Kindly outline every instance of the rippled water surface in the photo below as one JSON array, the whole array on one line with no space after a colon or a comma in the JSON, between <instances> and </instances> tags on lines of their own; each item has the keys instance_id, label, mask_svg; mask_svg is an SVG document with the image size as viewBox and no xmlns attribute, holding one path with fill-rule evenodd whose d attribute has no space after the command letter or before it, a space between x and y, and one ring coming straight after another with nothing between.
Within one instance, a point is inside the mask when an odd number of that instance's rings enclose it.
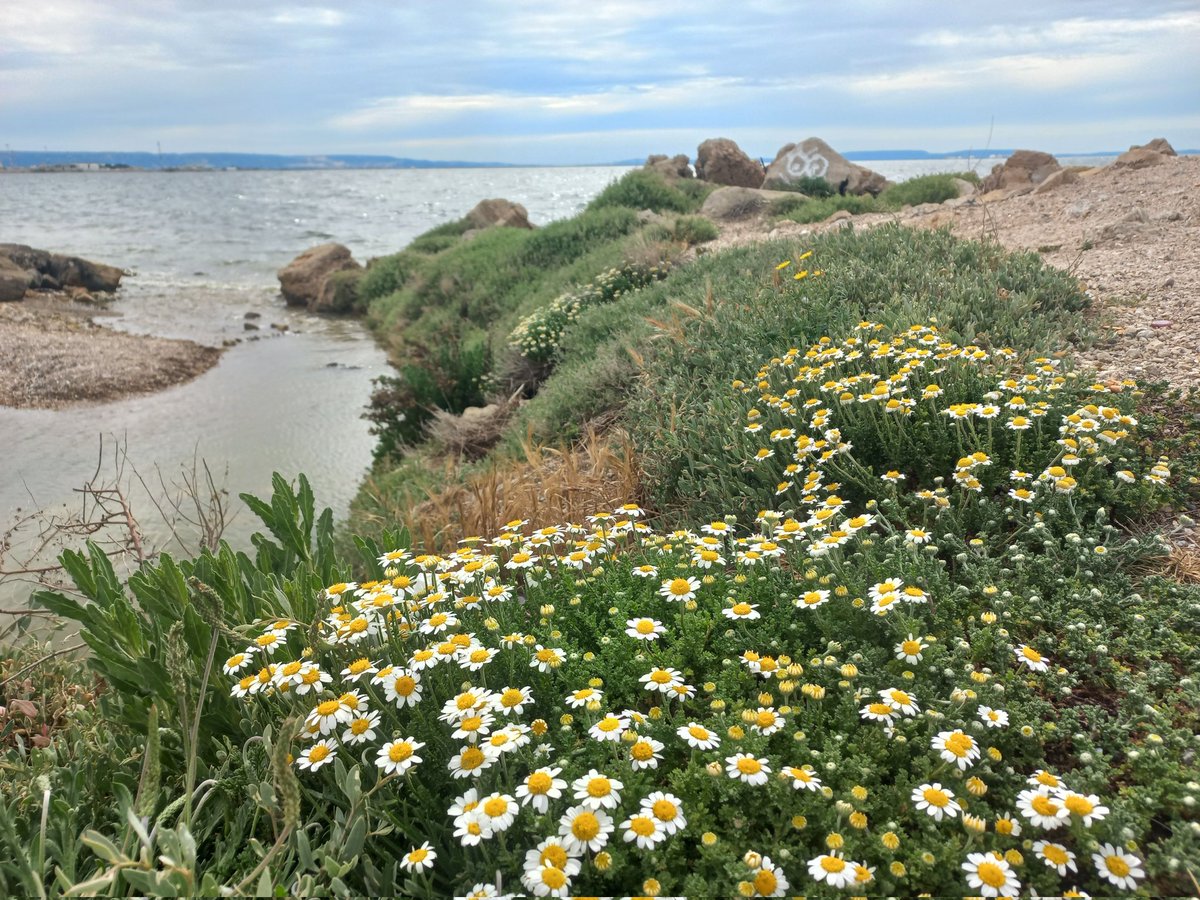
<instances>
[{"instance_id":1,"label":"rippled water surface","mask_svg":"<svg viewBox=\"0 0 1200 900\"><path fill-rule=\"evenodd\" d=\"M331 240L346 244L360 261L394 252L435 224L461 216L484 197L504 197L524 204L535 224L572 215L624 169L601 168L367 171L0 174L0 242L16 242L118 265L131 271L104 321L115 328L213 344L259 336L228 348L217 366L194 381L162 392L95 406L56 411L0 409L0 532L19 509L52 508L79 502L74 490L94 474L101 435L117 437L139 471L152 476L157 465L169 478L198 456L208 461L232 493L269 493L271 471L308 474L319 500L342 517L370 463L373 440L361 415L374 378L388 371L386 357L358 321L317 317L284 307L274 272L308 247ZM243 510L228 535L244 546L255 523ZM142 498L149 540L161 544L167 538ZM259 332L244 331L245 313L259 312ZM285 334L270 328L271 323L288 326Z\"/></svg>"}]
</instances>

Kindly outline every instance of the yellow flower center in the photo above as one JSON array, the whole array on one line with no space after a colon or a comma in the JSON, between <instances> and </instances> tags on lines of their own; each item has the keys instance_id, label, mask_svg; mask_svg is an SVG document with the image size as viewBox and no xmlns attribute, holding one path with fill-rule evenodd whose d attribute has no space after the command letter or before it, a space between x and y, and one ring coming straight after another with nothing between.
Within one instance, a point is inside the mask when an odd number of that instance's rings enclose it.
<instances>
[{"instance_id":1,"label":"yellow flower center","mask_svg":"<svg viewBox=\"0 0 1200 900\"><path fill-rule=\"evenodd\" d=\"M321 679L321 674L319 670L315 668L305 672L302 676L302 681L306 684L311 685L320 681Z\"/></svg>"},{"instance_id":2,"label":"yellow flower center","mask_svg":"<svg viewBox=\"0 0 1200 900\"><path fill-rule=\"evenodd\" d=\"M1003 868L996 864L991 862L983 862L978 866L977 871L978 876L983 883L991 887L996 888L1002 887L1006 882L1006 874Z\"/></svg>"},{"instance_id":3,"label":"yellow flower center","mask_svg":"<svg viewBox=\"0 0 1200 900\"><path fill-rule=\"evenodd\" d=\"M587 792L591 797L598 798L608 796L612 790L610 779L601 776L590 779L587 785Z\"/></svg>"},{"instance_id":4,"label":"yellow flower center","mask_svg":"<svg viewBox=\"0 0 1200 900\"><path fill-rule=\"evenodd\" d=\"M1063 803L1066 808L1071 812L1081 817L1090 815L1094 809L1094 805L1084 796L1077 794L1068 794Z\"/></svg>"},{"instance_id":5,"label":"yellow flower center","mask_svg":"<svg viewBox=\"0 0 1200 900\"><path fill-rule=\"evenodd\" d=\"M285 677L291 677L298 673L302 667L302 663L293 661L288 663L283 666L282 673Z\"/></svg>"},{"instance_id":6,"label":"yellow flower center","mask_svg":"<svg viewBox=\"0 0 1200 900\"><path fill-rule=\"evenodd\" d=\"M348 666L348 671L353 675L358 675L370 668L370 660L365 658L361 658L354 661Z\"/></svg>"},{"instance_id":7,"label":"yellow flower center","mask_svg":"<svg viewBox=\"0 0 1200 900\"><path fill-rule=\"evenodd\" d=\"M1105 864L1109 871L1115 875L1122 878L1128 876L1130 872L1130 867L1122 857L1114 855L1105 857Z\"/></svg>"},{"instance_id":8,"label":"yellow flower center","mask_svg":"<svg viewBox=\"0 0 1200 900\"><path fill-rule=\"evenodd\" d=\"M630 829L636 834L641 837L647 837L653 835L656 831L656 824L648 817L639 815L632 818L630 822Z\"/></svg>"},{"instance_id":9,"label":"yellow flower center","mask_svg":"<svg viewBox=\"0 0 1200 900\"><path fill-rule=\"evenodd\" d=\"M755 720L758 727L764 729L773 726L776 722L776 714L768 709L757 712Z\"/></svg>"},{"instance_id":10,"label":"yellow flower center","mask_svg":"<svg viewBox=\"0 0 1200 900\"><path fill-rule=\"evenodd\" d=\"M341 703L337 700L329 700L319 704L317 708L318 715L325 717L333 715L338 712L341 707Z\"/></svg>"},{"instance_id":11,"label":"yellow flower center","mask_svg":"<svg viewBox=\"0 0 1200 900\"><path fill-rule=\"evenodd\" d=\"M410 863L419 863L424 861L429 855L429 851L423 848L419 848L412 851L408 854L407 858Z\"/></svg>"},{"instance_id":12,"label":"yellow flower center","mask_svg":"<svg viewBox=\"0 0 1200 900\"><path fill-rule=\"evenodd\" d=\"M1060 784L1058 777L1048 772L1042 771L1037 774L1036 778L1037 782L1043 785L1051 787L1058 787Z\"/></svg>"},{"instance_id":13,"label":"yellow flower center","mask_svg":"<svg viewBox=\"0 0 1200 900\"><path fill-rule=\"evenodd\" d=\"M456 708L461 711L473 708L477 702L477 698L472 692L468 692L459 695L456 699Z\"/></svg>"},{"instance_id":14,"label":"yellow flower center","mask_svg":"<svg viewBox=\"0 0 1200 900\"><path fill-rule=\"evenodd\" d=\"M911 700L910 695L900 690L891 690L890 695L891 699L897 704L901 706L911 705Z\"/></svg>"},{"instance_id":15,"label":"yellow flower center","mask_svg":"<svg viewBox=\"0 0 1200 900\"><path fill-rule=\"evenodd\" d=\"M351 722L350 727L351 732L355 735L360 735L366 732L370 726L370 720L363 718L359 718Z\"/></svg>"},{"instance_id":16,"label":"yellow flower center","mask_svg":"<svg viewBox=\"0 0 1200 900\"><path fill-rule=\"evenodd\" d=\"M470 654L469 659L471 663L479 663L486 662L489 658L490 654L488 650L484 649L477 649Z\"/></svg>"},{"instance_id":17,"label":"yellow flower center","mask_svg":"<svg viewBox=\"0 0 1200 900\"><path fill-rule=\"evenodd\" d=\"M565 872L557 867L552 866L548 867L544 867L541 872L541 878L543 883L552 890L556 890L562 888L566 882L566 877Z\"/></svg>"},{"instance_id":18,"label":"yellow flower center","mask_svg":"<svg viewBox=\"0 0 1200 900\"><path fill-rule=\"evenodd\" d=\"M550 649L544 648L536 652L536 657L539 662L550 662L556 658L555 653Z\"/></svg>"},{"instance_id":19,"label":"yellow flower center","mask_svg":"<svg viewBox=\"0 0 1200 900\"><path fill-rule=\"evenodd\" d=\"M474 747L470 747L461 754L460 767L465 770L472 770L478 768L485 760L485 756L482 751Z\"/></svg>"},{"instance_id":20,"label":"yellow flower center","mask_svg":"<svg viewBox=\"0 0 1200 900\"><path fill-rule=\"evenodd\" d=\"M1049 844L1043 847L1042 853L1045 858L1056 865L1065 865L1069 860L1067 853L1062 847L1054 844Z\"/></svg>"},{"instance_id":21,"label":"yellow flower center","mask_svg":"<svg viewBox=\"0 0 1200 900\"><path fill-rule=\"evenodd\" d=\"M318 744L311 748L309 755L310 762L319 762L323 760L329 755L330 751L326 745L322 744Z\"/></svg>"},{"instance_id":22,"label":"yellow flower center","mask_svg":"<svg viewBox=\"0 0 1200 900\"><path fill-rule=\"evenodd\" d=\"M693 725L688 728L689 735L694 738L701 741L707 741L710 737L709 733L704 727Z\"/></svg>"},{"instance_id":23,"label":"yellow flower center","mask_svg":"<svg viewBox=\"0 0 1200 900\"><path fill-rule=\"evenodd\" d=\"M483 726L483 719L479 716L470 716L463 719L460 723L460 729L469 732L476 731Z\"/></svg>"},{"instance_id":24,"label":"yellow flower center","mask_svg":"<svg viewBox=\"0 0 1200 900\"><path fill-rule=\"evenodd\" d=\"M398 696L406 697L411 695L415 689L416 683L414 679L410 676L405 675L395 679L394 686L395 691Z\"/></svg>"},{"instance_id":25,"label":"yellow flower center","mask_svg":"<svg viewBox=\"0 0 1200 900\"><path fill-rule=\"evenodd\" d=\"M1021 650L1023 657L1033 662L1041 662L1043 658L1039 652L1029 647L1026 647Z\"/></svg>"},{"instance_id":26,"label":"yellow flower center","mask_svg":"<svg viewBox=\"0 0 1200 900\"><path fill-rule=\"evenodd\" d=\"M522 692L513 688L509 688L502 693L500 703L506 708L513 708L524 702L524 696Z\"/></svg>"},{"instance_id":27,"label":"yellow flower center","mask_svg":"<svg viewBox=\"0 0 1200 900\"><path fill-rule=\"evenodd\" d=\"M777 879L773 872L766 869L760 869L753 880L753 886L760 896L770 896L774 894L777 888Z\"/></svg>"},{"instance_id":28,"label":"yellow flower center","mask_svg":"<svg viewBox=\"0 0 1200 900\"><path fill-rule=\"evenodd\" d=\"M552 779L546 772L537 771L528 776L526 786L531 794L545 794L552 788Z\"/></svg>"},{"instance_id":29,"label":"yellow flower center","mask_svg":"<svg viewBox=\"0 0 1200 900\"><path fill-rule=\"evenodd\" d=\"M636 760L643 762L653 758L654 754L654 749L648 742L640 741L633 745L630 752L632 757Z\"/></svg>"},{"instance_id":30,"label":"yellow flower center","mask_svg":"<svg viewBox=\"0 0 1200 900\"><path fill-rule=\"evenodd\" d=\"M752 607L749 603L743 602L739 602L732 607L732 612L738 615L746 615L752 612Z\"/></svg>"},{"instance_id":31,"label":"yellow flower center","mask_svg":"<svg viewBox=\"0 0 1200 900\"><path fill-rule=\"evenodd\" d=\"M652 811L655 817L662 821L673 821L677 815L677 808L675 804L668 800L664 799L659 799L652 805Z\"/></svg>"},{"instance_id":32,"label":"yellow flower center","mask_svg":"<svg viewBox=\"0 0 1200 900\"><path fill-rule=\"evenodd\" d=\"M736 767L741 773L750 775L757 774L761 771L761 763L756 759L752 757L743 757L737 760Z\"/></svg>"},{"instance_id":33,"label":"yellow flower center","mask_svg":"<svg viewBox=\"0 0 1200 900\"><path fill-rule=\"evenodd\" d=\"M835 856L827 856L822 857L820 863L822 869L828 873L834 874L842 872L845 868L846 864L843 859Z\"/></svg>"},{"instance_id":34,"label":"yellow flower center","mask_svg":"<svg viewBox=\"0 0 1200 900\"><path fill-rule=\"evenodd\" d=\"M388 754L390 760L397 763L402 762L410 758L414 754L413 746L407 741L395 742L389 749Z\"/></svg>"},{"instance_id":35,"label":"yellow flower center","mask_svg":"<svg viewBox=\"0 0 1200 900\"><path fill-rule=\"evenodd\" d=\"M564 848L558 845L552 844L543 850L540 857L540 861L543 866L551 866L555 868L564 869L568 859L568 856Z\"/></svg>"},{"instance_id":36,"label":"yellow flower center","mask_svg":"<svg viewBox=\"0 0 1200 900\"><path fill-rule=\"evenodd\" d=\"M905 640L901 645L902 651L907 655L914 656L920 653L921 649L921 646L919 642L912 640Z\"/></svg>"},{"instance_id":37,"label":"yellow flower center","mask_svg":"<svg viewBox=\"0 0 1200 900\"><path fill-rule=\"evenodd\" d=\"M600 833L600 823L596 815L588 811L583 811L576 816L572 823L572 835L581 841L590 842Z\"/></svg>"},{"instance_id":38,"label":"yellow flower center","mask_svg":"<svg viewBox=\"0 0 1200 900\"><path fill-rule=\"evenodd\" d=\"M974 742L972 738L960 731L955 731L945 742L945 748L957 757L966 757L974 747Z\"/></svg>"},{"instance_id":39,"label":"yellow flower center","mask_svg":"<svg viewBox=\"0 0 1200 900\"><path fill-rule=\"evenodd\" d=\"M945 791L932 788L928 788L923 791L923 797L929 805L940 808L948 806L949 802L949 798Z\"/></svg>"},{"instance_id":40,"label":"yellow flower center","mask_svg":"<svg viewBox=\"0 0 1200 900\"><path fill-rule=\"evenodd\" d=\"M669 584L668 589L670 593L678 596L682 596L691 592L691 587L689 581L681 578L673 579Z\"/></svg>"},{"instance_id":41,"label":"yellow flower center","mask_svg":"<svg viewBox=\"0 0 1200 900\"><path fill-rule=\"evenodd\" d=\"M597 726L600 731L607 732L611 732L617 730L621 724L620 720L615 717L609 716L599 722Z\"/></svg>"},{"instance_id":42,"label":"yellow flower center","mask_svg":"<svg viewBox=\"0 0 1200 900\"><path fill-rule=\"evenodd\" d=\"M669 683L672 679L672 675L668 672L660 669L652 672L650 677L652 682L659 684Z\"/></svg>"},{"instance_id":43,"label":"yellow flower center","mask_svg":"<svg viewBox=\"0 0 1200 900\"><path fill-rule=\"evenodd\" d=\"M1053 816L1058 813L1059 807L1052 799L1044 795L1037 795L1032 799L1031 806L1038 814L1045 816Z\"/></svg>"},{"instance_id":44,"label":"yellow flower center","mask_svg":"<svg viewBox=\"0 0 1200 900\"><path fill-rule=\"evenodd\" d=\"M490 817L497 817L505 813L508 809L508 801L498 797L494 797L489 799L484 803L483 807L484 813Z\"/></svg>"}]
</instances>

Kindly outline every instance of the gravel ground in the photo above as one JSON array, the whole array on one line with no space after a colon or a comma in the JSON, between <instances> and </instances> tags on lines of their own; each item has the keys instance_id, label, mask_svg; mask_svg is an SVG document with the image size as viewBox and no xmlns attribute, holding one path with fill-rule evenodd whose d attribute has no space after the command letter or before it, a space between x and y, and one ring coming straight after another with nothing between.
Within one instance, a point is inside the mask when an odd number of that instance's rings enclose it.
<instances>
[{"instance_id":1,"label":"gravel ground","mask_svg":"<svg viewBox=\"0 0 1200 900\"><path fill-rule=\"evenodd\" d=\"M1169 157L1163 164L1136 170L1109 166L1081 173L1080 181L1040 194L1031 193L985 202L976 198L914 208L894 214L865 214L848 219L858 229L892 221L915 227L949 227L962 238L994 238L1007 248L1039 251L1048 263L1072 272L1094 297L1093 320L1100 337L1095 345L1077 354L1077 360L1106 378L1132 377L1143 382L1165 380L1180 388L1200 388L1200 157ZM708 252L769 237L800 235L845 226L844 222L807 225L784 222L773 228L756 222L729 223Z\"/></svg>"},{"instance_id":2,"label":"gravel ground","mask_svg":"<svg viewBox=\"0 0 1200 900\"><path fill-rule=\"evenodd\" d=\"M36 295L19 302L0 303L0 405L21 408L59 408L72 405L112 401L130 395L152 392L193 379L217 363L221 350L187 341L135 335L115 331L91 321L95 312L62 296Z\"/></svg>"}]
</instances>

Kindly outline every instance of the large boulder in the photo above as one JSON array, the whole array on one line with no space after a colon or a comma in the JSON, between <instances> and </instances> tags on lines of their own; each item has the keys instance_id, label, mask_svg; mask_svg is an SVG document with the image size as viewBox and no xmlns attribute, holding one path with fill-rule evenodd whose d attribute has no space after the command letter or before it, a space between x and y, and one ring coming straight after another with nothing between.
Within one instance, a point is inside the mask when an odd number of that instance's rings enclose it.
<instances>
[{"instance_id":1,"label":"large boulder","mask_svg":"<svg viewBox=\"0 0 1200 900\"><path fill-rule=\"evenodd\" d=\"M1048 177L1062 168L1057 159L1049 153L1029 150L1017 150L1007 158L1004 163L994 166L991 173L982 180L979 190L981 194L999 190L1014 192L1026 192L1041 184Z\"/></svg>"},{"instance_id":2,"label":"large boulder","mask_svg":"<svg viewBox=\"0 0 1200 900\"><path fill-rule=\"evenodd\" d=\"M21 300L37 276L36 272L21 267L6 257L0 256L0 302L8 302Z\"/></svg>"},{"instance_id":3,"label":"large boulder","mask_svg":"<svg viewBox=\"0 0 1200 900\"><path fill-rule=\"evenodd\" d=\"M36 276L30 282L30 287L77 287L88 291L115 292L125 272L120 268L68 255L51 253L20 244L0 244L0 258Z\"/></svg>"},{"instance_id":4,"label":"large boulder","mask_svg":"<svg viewBox=\"0 0 1200 900\"><path fill-rule=\"evenodd\" d=\"M735 221L751 217L767 210L772 201L782 198L797 199L803 196L794 192L775 191L731 186L722 186L709 194L700 210L700 214L715 221Z\"/></svg>"},{"instance_id":5,"label":"large boulder","mask_svg":"<svg viewBox=\"0 0 1200 900\"><path fill-rule=\"evenodd\" d=\"M352 257L350 250L341 244L327 243L306 250L278 272L282 293L289 306L305 306L311 309L318 305L327 279L334 273L362 267Z\"/></svg>"},{"instance_id":6,"label":"large boulder","mask_svg":"<svg viewBox=\"0 0 1200 900\"><path fill-rule=\"evenodd\" d=\"M523 205L503 199L498 198L481 200L466 216L473 228L482 229L495 226L531 229L535 227L529 222L527 210Z\"/></svg>"},{"instance_id":7,"label":"large boulder","mask_svg":"<svg viewBox=\"0 0 1200 900\"><path fill-rule=\"evenodd\" d=\"M649 156L643 168L656 172L668 179L685 178L692 178L693 174L688 157L683 153L669 158L664 155L656 154Z\"/></svg>"},{"instance_id":8,"label":"large boulder","mask_svg":"<svg viewBox=\"0 0 1200 900\"><path fill-rule=\"evenodd\" d=\"M769 189L783 187L796 183L805 178L823 178L840 194L870 194L877 197L888 185L887 179L880 174L851 162L836 152L824 141L814 136L799 143L790 143L781 148L767 170L765 179L762 186Z\"/></svg>"},{"instance_id":9,"label":"large boulder","mask_svg":"<svg viewBox=\"0 0 1200 900\"><path fill-rule=\"evenodd\" d=\"M1166 139L1160 137L1152 140L1144 145L1134 145L1126 152L1117 157L1112 166L1118 168L1125 168L1138 169L1161 164L1169 157L1177 156L1176 152Z\"/></svg>"},{"instance_id":10,"label":"large boulder","mask_svg":"<svg viewBox=\"0 0 1200 900\"><path fill-rule=\"evenodd\" d=\"M333 314L348 314L361 311L359 300L358 285L366 270L362 266L333 272L325 278L317 300L308 307L311 312Z\"/></svg>"},{"instance_id":11,"label":"large boulder","mask_svg":"<svg viewBox=\"0 0 1200 900\"><path fill-rule=\"evenodd\" d=\"M698 178L715 184L751 188L759 188L763 184L764 172L761 164L747 156L734 141L724 138L705 140L698 148L696 163L696 174Z\"/></svg>"}]
</instances>

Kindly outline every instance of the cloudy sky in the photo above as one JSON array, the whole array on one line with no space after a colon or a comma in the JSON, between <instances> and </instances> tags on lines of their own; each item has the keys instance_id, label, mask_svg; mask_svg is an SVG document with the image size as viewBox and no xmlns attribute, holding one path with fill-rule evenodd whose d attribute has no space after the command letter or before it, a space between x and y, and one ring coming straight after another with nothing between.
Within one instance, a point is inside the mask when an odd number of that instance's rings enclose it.
<instances>
[{"instance_id":1,"label":"cloudy sky","mask_svg":"<svg viewBox=\"0 0 1200 900\"><path fill-rule=\"evenodd\" d=\"M1010 0L1006 3L762 0L326 0L0 0L0 144L16 149L95 150L233 151L279 153L376 153L437 159L586 163L694 150L705 137L733 137L752 155L770 157L785 143L818 134L839 149L1029 147L1059 152L1117 149L1163 134L1179 148L1200 146L1200 4L1195 0Z\"/></svg>"}]
</instances>

